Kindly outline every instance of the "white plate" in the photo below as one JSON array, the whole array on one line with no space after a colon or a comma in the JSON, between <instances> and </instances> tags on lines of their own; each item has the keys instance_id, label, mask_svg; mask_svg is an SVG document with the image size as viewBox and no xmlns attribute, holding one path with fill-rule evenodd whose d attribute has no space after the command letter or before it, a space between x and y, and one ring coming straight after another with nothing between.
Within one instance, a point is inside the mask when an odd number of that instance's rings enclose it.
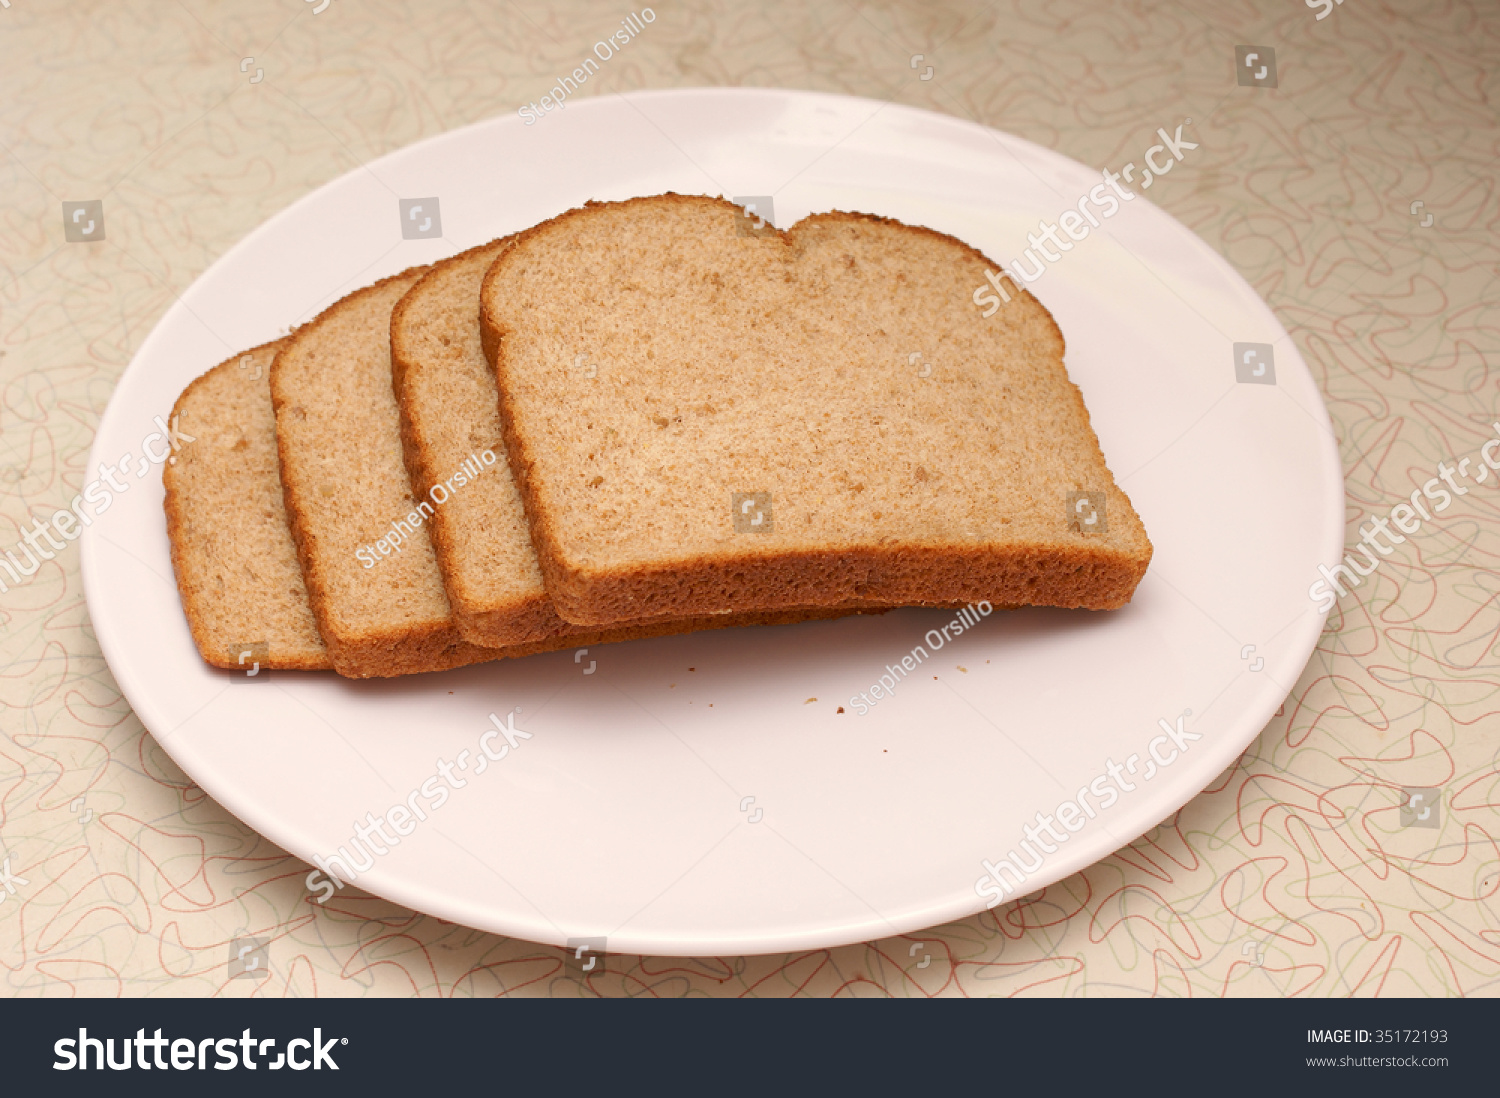
<instances>
[{"instance_id":1,"label":"white plate","mask_svg":"<svg viewBox=\"0 0 1500 1098\"><path fill-rule=\"evenodd\" d=\"M1033 610L993 615L946 646L865 716L849 703L952 615L929 612L662 639L383 682L347 682L330 673L274 673L265 685L237 685L199 661L178 603L163 522L159 473L135 482L83 537L83 577L97 637L122 690L156 740L219 803L285 849L309 861L350 843L354 822L409 798L444 760L477 750L492 711L533 735L481 774L454 772L464 786L357 879L357 887L461 924L546 943L604 935L609 952L702 955L804 950L906 933L980 911L982 863L1019 847L1023 826L1134 753L1144 760L1162 717L1202 738L1128 793L1059 844L1025 886L1030 891L1079 871L1167 818L1238 757L1297 680L1324 623L1307 588L1342 551L1343 482L1321 395L1291 340L1256 293L1199 238L1144 199L1134 199L1031 287L1056 317L1110 467L1145 521L1156 555L1130 607L1111 614ZM512 113L392 153L309 194L227 252L169 310L125 372L100 425L89 468L140 446L189 380L234 352L274 337L356 286L539 221L585 201L665 192L774 196L777 224L833 208L873 212L951 233L996 259L1011 260L1041 217L1054 220L1099 182L1098 172L1014 137L917 109L804 92L722 89L645 93L577 102L529 127ZM445 239L402 240L397 199L439 197ZM1274 344L1276 385L1237 384L1231 360L1234 341Z\"/></svg>"}]
</instances>

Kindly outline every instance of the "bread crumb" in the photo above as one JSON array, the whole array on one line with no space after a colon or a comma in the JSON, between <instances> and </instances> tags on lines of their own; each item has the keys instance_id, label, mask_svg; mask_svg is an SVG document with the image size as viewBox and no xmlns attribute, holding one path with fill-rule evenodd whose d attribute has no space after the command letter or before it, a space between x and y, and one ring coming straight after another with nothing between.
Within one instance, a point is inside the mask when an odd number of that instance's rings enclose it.
<instances>
[{"instance_id":1,"label":"bread crumb","mask_svg":"<svg viewBox=\"0 0 1500 1098\"><path fill-rule=\"evenodd\" d=\"M837 708L837 714L843 714L845 711L844 707L841 706Z\"/></svg>"},{"instance_id":2,"label":"bread crumb","mask_svg":"<svg viewBox=\"0 0 1500 1098\"><path fill-rule=\"evenodd\" d=\"M967 669L962 666L956 665L958 670L963 673L967 673Z\"/></svg>"},{"instance_id":3,"label":"bread crumb","mask_svg":"<svg viewBox=\"0 0 1500 1098\"><path fill-rule=\"evenodd\" d=\"M687 669L689 672L693 672L697 669L691 667Z\"/></svg>"},{"instance_id":4,"label":"bread crumb","mask_svg":"<svg viewBox=\"0 0 1500 1098\"><path fill-rule=\"evenodd\" d=\"M816 702L818 699L815 697L809 697L803 704L810 704Z\"/></svg>"}]
</instances>

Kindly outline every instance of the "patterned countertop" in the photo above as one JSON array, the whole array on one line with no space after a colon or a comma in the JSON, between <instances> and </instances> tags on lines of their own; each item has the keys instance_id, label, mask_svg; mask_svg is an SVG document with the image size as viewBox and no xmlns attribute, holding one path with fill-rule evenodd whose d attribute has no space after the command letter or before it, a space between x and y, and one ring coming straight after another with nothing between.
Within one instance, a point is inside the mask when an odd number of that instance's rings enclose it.
<instances>
[{"instance_id":1,"label":"patterned countertop","mask_svg":"<svg viewBox=\"0 0 1500 1098\"><path fill-rule=\"evenodd\" d=\"M1500 986L1500 681L1497 477L1472 488L1342 600L1287 703L1239 761L1167 822L1079 875L988 913L912 936L791 955L703 959L612 958L607 974L582 983L565 969L561 950L472 931L348 889L320 907L302 884L309 868L239 823L179 772L123 700L93 637L73 547L0 599L0 965L11 996L695 995L1492 996ZM649 29L577 94L716 84L809 88L909 103L1005 129L1093 166L1121 165L1187 116L1200 148L1148 196L1206 239L1261 292L1317 376L1335 424L1346 473L1349 544L1446 463L1477 455L1500 417L1498 285L1500 9L1481 0L1259 0L1249 3L662 3ZM634 9L564 0L553 5L304 1L50 4L0 1L0 544L78 492L95 426L121 371L172 300L237 239L311 189L393 148L531 102ZM232 942L265 938L264 969L230 978ZM98 211L103 242L72 244ZM68 227L62 204L98 201Z\"/></svg>"}]
</instances>

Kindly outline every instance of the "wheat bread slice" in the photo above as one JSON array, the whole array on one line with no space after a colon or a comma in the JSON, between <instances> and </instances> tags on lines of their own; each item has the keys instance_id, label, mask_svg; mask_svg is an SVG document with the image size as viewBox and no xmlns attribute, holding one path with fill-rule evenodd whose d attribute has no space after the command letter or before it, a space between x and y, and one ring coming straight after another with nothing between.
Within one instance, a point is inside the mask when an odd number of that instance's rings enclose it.
<instances>
[{"instance_id":1,"label":"wheat bread slice","mask_svg":"<svg viewBox=\"0 0 1500 1098\"><path fill-rule=\"evenodd\" d=\"M332 667L312 613L284 508L268 375L280 341L254 348L211 369L188 385L175 403L170 420L191 441L163 466L164 504L172 560L184 612L200 655L211 666L237 669L318 670Z\"/></svg>"},{"instance_id":2,"label":"wheat bread slice","mask_svg":"<svg viewBox=\"0 0 1500 1098\"><path fill-rule=\"evenodd\" d=\"M1022 289L986 320L970 295L997 265L952 237L865 214L811 215L788 231L758 230L727 200L670 195L579 208L518 235L488 271L481 292L482 339L496 371L507 454L524 503L544 582L562 618L594 625L639 616L642 606L670 615L833 603L861 598L892 604L990 603L1110 609L1127 604L1152 555L1145 528L1107 468L1079 392L1066 375L1063 338L1047 309Z\"/></svg>"}]
</instances>

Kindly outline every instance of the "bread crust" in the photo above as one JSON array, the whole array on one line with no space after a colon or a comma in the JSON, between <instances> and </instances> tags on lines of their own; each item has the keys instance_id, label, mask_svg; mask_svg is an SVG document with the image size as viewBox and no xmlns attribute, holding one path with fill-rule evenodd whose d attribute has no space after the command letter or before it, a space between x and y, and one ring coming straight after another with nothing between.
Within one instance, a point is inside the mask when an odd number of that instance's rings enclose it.
<instances>
[{"instance_id":1,"label":"bread crust","mask_svg":"<svg viewBox=\"0 0 1500 1098\"><path fill-rule=\"evenodd\" d=\"M859 546L735 556L683 555L611 569L588 570L567 559L557 523L536 482L533 443L516 414L514 365L505 354L511 322L494 307L495 290L535 243L600 210L648 204L704 204L739 213L726 199L669 194L614 203L590 202L516 235L510 247L498 256L481 285L482 346L496 373L507 456L521 494L546 587L561 617L582 624L604 624L639 615L642 607L679 616L729 608L744 611L796 604L818 605L861 599L890 605L990 603L1109 610L1127 605L1148 566L1153 550L1142 526L1134 553L1101 544L1083 545L1063 540L996 549L955 545ZM836 212L808 216L788 230L773 230L775 240L792 249L808 227L826 223L879 224L944 242L993 269L1003 269L972 247L947 234L871 214ZM1109 475L1078 386L1067 378L1067 395L1100 468L1106 469L1109 513L1138 520L1128 498ZM1066 344L1051 312L1019 286L1020 299L1037 309L1057 340L1059 364Z\"/></svg>"}]
</instances>

